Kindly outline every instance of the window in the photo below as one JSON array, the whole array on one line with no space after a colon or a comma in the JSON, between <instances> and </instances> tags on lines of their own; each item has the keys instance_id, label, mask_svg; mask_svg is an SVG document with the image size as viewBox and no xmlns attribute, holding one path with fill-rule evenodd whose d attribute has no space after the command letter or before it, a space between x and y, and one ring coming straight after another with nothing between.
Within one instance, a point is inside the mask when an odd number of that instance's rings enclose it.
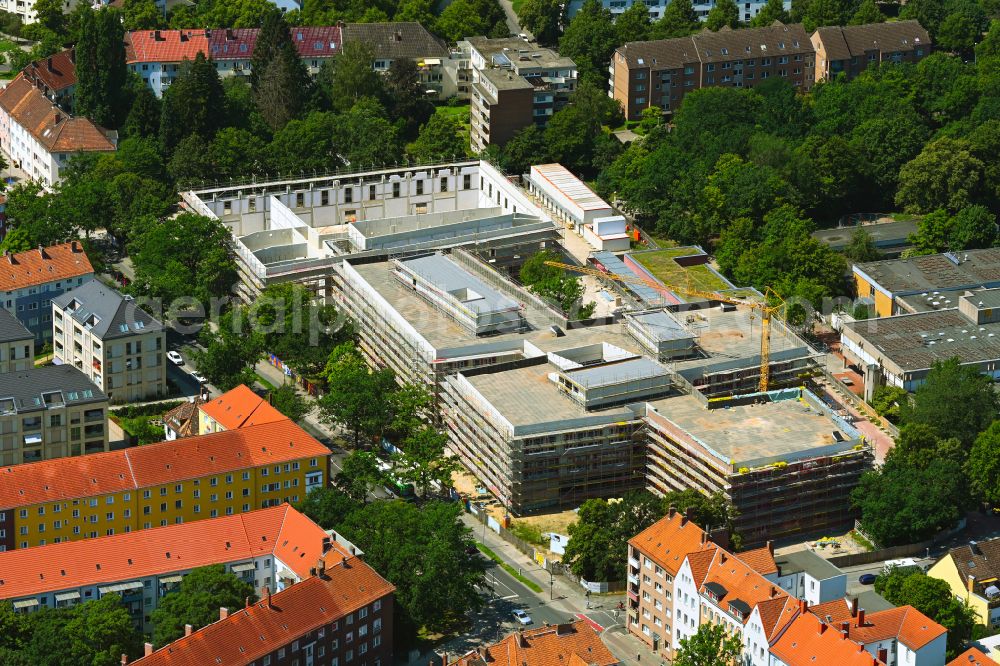
<instances>
[{"instance_id":1,"label":"window","mask_svg":"<svg viewBox=\"0 0 1000 666\"><path fill-rule=\"evenodd\" d=\"M448 191L448 181L447 177L440 177L440 192L444 193Z\"/></svg>"},{"instance_id":2,"label":"window","mask_svg":"<svg viewBox=\"0 0 1000 666\"><path fill-rule=\"evenodd\" d=\"M417 180L416 183L416 194L421 196L424 192L424 184L422 180Z\"/></svg>"},{"instance_id":3,"label":"window","mask_svg":"<svg viewBox=\"0 0 1000 666\"><path fill-rule=\"evenodd\" d=\"M345 199L344 197L345 203L353 203L353 187L347 187L344 191Z\"/></svg>"},{"instance_id":4,"label":"window","mask_svg":"<svg viewBox=\"0 0 1000 666\"><path fill-rule=\"evenodd\" d=\"M392 185L392 198L399 198L400 194L400 183L395 181Z\"/></svg>"},{"instance_id":5,"label":"window","mask_svg":"<svg viewBox=\"0 0 1000 666\"><path fill-rule=\"evenodd\" d=\"M467 190L471 188L471 174L463 174L463 189Z\"/></svg>"}]
</instances>

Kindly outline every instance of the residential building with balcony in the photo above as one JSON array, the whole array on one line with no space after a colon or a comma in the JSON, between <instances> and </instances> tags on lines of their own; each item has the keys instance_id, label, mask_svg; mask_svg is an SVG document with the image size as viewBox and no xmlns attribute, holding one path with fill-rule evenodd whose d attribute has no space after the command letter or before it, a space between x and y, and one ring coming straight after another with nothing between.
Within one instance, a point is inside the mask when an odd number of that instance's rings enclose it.
<instances>
[{"instance_id":1,"label":"residential building with balcony","mask_svg":"<svg viewBox=\"0 0 1000 666\"><path fill-rule=\"evenodd\" d=\"M826 81L834 79L842 73L850 80L869 67L877 67L886 62L897 64L917 62L930 54L932 49L932 41L927 31L916 20L906 20L851 26L826 26L818 28L810 38L816 53L815 81Z\"/></svg>"},{"instance_id":2,"label":"residential building with balcony","mask_svg":"<svg viewBox=\"0 0 1000 666\"><path fill-rule=\"evenodd\" d=\"M552 50L516 37L492 39L478 36L468 38L459 44L460 48L469 52L472 86L470 112L472 149L478 153L489 144L501 145L511 138L517 131L533 123L545 127L553 113L564 107L577 84L577 68L572 59L561 56Z\"/></svg>"},{"instance_id":3,"label":"residential building with balcony","mask_svg":"<svg viewBox=\"0 0 1000 666\"><path fill-rule=\"evenodd\" d=\"M70 365L80 370L115 403L143 401L159 398L167 394L166 361L166 333L163 325L139 307L131 296L123 295L95 279L52 299L53 351L55 363Z\"/></svg>"},{"instance_id":4,"label":"residential building with balcony","mask_svg":"<svg viewBox=\"0 0 1000 666\"><path fill-rule=\"evenodd\" d=\"M808 34L800 24L784 24L776 21L771 26L736 30L724 28L717 32L705 31L683 38L627 43L616 50L612 56L610 68L609 94L621 104L627 119L638 120L645 109L654 107L670 114L678 109L685 95L693 90L709 87L749 88L768 78L781 78L800 90L809 90L813 84L815 73L815 51Z\"/></svg>"},{"instance_id":5,"label":"residential building with balcony","mask_svg":"<svg viewBox=\"0 0 1000 666\"><path fill-rule=\"evenodd\" d=\"M19 17L24 25L30 24L35 22L37 18L35 10L35 0L0 0L0 11L4 11L15 15ZM71 12L79 4L80 0L63 0L64 10L67 13Z\"/></svg>"},{"instance_id":6,"label":"residential building with balcony","mask_svg":"<svg viewBox=\"0 0 1000 666\"><path fill-rule=\"evenodd\" d=\"M9 156L12 164L27 173L29 178L49 188L61 179L61 171L67 164L69 159L79 153L115 152L117 143L117 132L100 128L87 118L70 116L45 94L46 86L40 79L31 80L23 72L0 91L0 149Z\"/></svg>"},{"instance_id":7,"label":"residential building with balcony","mask_svg":"<svg viewBox=\"0 0 1000 666\"><path fill-rule=\"evenodd\" d=\"M179 588L184 576L200 566L219 565L258 590L266 587L280 591L309 577L320 558L349 558L354 554L305 516L286 504L246 513L128 533L3 552L0 556L3 585L0 589L0 600L11 602L16 612L69 607L118 593L140 631L151 632L150 616L165 597Z\"/></svg>"},{"instance_id":8,"label":"residential building with balcony","mask_svg":"<svg viewBox=\"0 0 1000 666\"><path fill-rule=\"evenodd\" d=\"M0 469L0 520L5 537L0 546L6 550L106 536L236 514L301 500L311 488L324 486L330 451L287 418L283 421L110 452L30 463ZM71 367L55 369L76 372Z\"/></svg>"},{"instance_id":9,"label":"residential building with balcony","mask_svg":"<svg viewBox=\"0 0 1000 666\"><path fill-rule=\"evenodd\" d=\"M616 17L631 7L637 2L642 2L646 6L651 20L655 21L661 18L671 0L601 0L602 6L607 9ZM754 0L750 2L741 2L737 3L740 13L740 20L745 23L749 22L767 3L759 0ZM695 13L702 21L706 18L713 5L710 1L702 0L697 0L691 4ZM584 4L584 0L569 0L566 4L566 11L567 19L571 20ZM786 1L783 6L786 12L792 8L790 2Z\"/></svg>"},{"instance_id":10,"label":"residential building with balcony","mask_svg":"<svg viewBox=\"0 0 1000 666\"><path fill-rule=\"evenodd\" d=\"M610 652L601 640L596 630L585 620L576 620L571 622L519 630L511 633L496 643L482 646L463 655L453 662L446 662L446 666L483 666L490 664L497 666L552 666L557 663L572 666L619 666L622 662Z\"/></svg>"},{"instance_id":11,"label":"residential building with balcony","mask_svg":"<svg viewBox=\"0 0 1000 666\"><path fill-rule=\"evenodd\" d=\"M34 350L35 336L12 314L4 308L0 308L0 375L12 372L22 372L34 367Z\"/></svg>"},{"instance_id":12,"label":"residential building with balcony","mask_svg":"<svg viewBox=\"0 0 1000 666\"><path fill-rule=\"evenodd\" d=\"M393 625L394 587L357 556L345 558L331 550L322 560L313 564L314 575L275 594L266 589L262 590L259 601L238 609L219 608L219 621L192 632L157 650L147 642L145 655L132 663L136 666L190 666L205 664L220 666L290 666L294 664L314 666L390 666L393 662Z\"/></svg>"},{"instance_id":13,"label":"residential building with balcony","mask_svg":"<svg viewBox=\"0 0 1000 666\"><path fill-rule=\"evenodd\" d=\"M446 75L446 70L457 65L449 61L452 54L444 43L417 21L402 22L346 23L342 26L344 42L354 41L369 46L373 53L373 67L377 72L387 73L393 61L402 59L414 61L419 71L419 81L430 98L443 100L457 93L448 83L454 79Z\"/></svg>"},{"instance_id":14,"label":"residential building with balcony","mask_svg":"<svg viewBox=\"0 0 1000 666\"><path fill-rule=\"evenodd\" d=\"M976 542L951 549L926 572L929 576L945 581L955 597L966 602L976 614L977 623L993 629L1000 627L1000 538Z\"/></svg>"},{"instance_id":15,"label":"residential building with balcony","mask_svg":"<svg viewBox=\"0 0 1000 666\"><path fill-rule=\"evenodd\" d=\"M0 465L7 466L26 464L85 454L97 454L108 450L107 412L108 400L105 394L77 369L67 366L43 366L35 368L32 364L28 369L0 374Z\"/></svg>"},{"instance_id":16,"label":"residential building with balcony","mask_svg":"<svg viewBox=\"0 0 1000 666\"><path fill-rule=\"evenodd\" d=\"M51 300L68 291L94 279L94 271L80 243L74 241L54 246L30 250L16 254L6 253L0 257L0 306L15 316L34 336L36 348L51 341L52 332L51 315Z\"/></svg>"}]
</instances>

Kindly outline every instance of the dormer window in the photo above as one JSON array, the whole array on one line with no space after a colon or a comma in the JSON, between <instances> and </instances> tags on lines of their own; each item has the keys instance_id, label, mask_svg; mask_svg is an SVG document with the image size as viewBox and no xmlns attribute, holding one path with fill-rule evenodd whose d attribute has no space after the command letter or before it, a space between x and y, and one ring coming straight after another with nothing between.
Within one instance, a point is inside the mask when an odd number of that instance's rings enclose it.
<instances>
[{"instance_id":1,"label":"dormer window","mask_svg":"<svg viewBox=\"0 0 1000 666\"><path fill-rule=\"evenodd\" d=\"M734 599L729 604L729 612L738 620L742 622L750 615L751 609L748 604L738 599Z\"/></svg>"},{"instance_id":2,"label":"dormer window","mask_svg":"<svg viewBox=\"0 0 1000 666\"><path fill-rule=\"evenodd\" d=\"M704 585L706 595L712 600L717 603L721 601L726 596L727 592L726 588L722 585L716 582L709 582Z\"/></svg>"}]
</instances>

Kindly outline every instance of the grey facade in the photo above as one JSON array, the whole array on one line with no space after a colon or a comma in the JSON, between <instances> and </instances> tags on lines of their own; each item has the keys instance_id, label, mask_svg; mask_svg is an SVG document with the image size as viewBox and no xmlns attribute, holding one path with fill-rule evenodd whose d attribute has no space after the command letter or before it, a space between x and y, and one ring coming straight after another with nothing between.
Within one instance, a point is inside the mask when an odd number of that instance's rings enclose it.
<instances>
[{"instance_id":1,"label":"grey facade","mask_svg":"<svg viewBox=\"0 0 1000 666\"><path fill-rule=\"evenodd\" d=\"M7 310L0 308L0 374L17 371L24 371L34 366L34 346L35 336Z\"/></svg>"}]
</instances>

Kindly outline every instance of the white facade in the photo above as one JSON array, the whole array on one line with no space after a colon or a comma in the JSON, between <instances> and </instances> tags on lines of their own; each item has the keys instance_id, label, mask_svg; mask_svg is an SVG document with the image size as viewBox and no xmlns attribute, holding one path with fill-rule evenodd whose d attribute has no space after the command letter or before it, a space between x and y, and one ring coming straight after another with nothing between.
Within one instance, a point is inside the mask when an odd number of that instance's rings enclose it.
<instances>
[{"instance_id":1,"label":"white facade","mask_svg":"<svg viewBox=\"0 0 1000 666\"><path fill-rule=\"evenodd\" d=\"M0 10L8 12L19 16L24 24L34 23L36 19L36 15L34 10L35 4L35 0L0 0ZM64 8L64 13L69 13L75 9L79 0L63 0Z\"/></svg>"},{"instance_id":2,"label":"white facade","mask_svg":"<svg viewBox=\"0 0 1000 666\"><path fill-rule=\"evenodd\" d=\"M19 124L0 105L0 149L9 156L9 161L23 170L33 179L49 188L59 180L60 167L65 165L71 155L67 153L52 153L25 128Z\"/></svg>"},{"instance_id":3,"label":"white facade","mask_svg":"<svg viewBox=\"0 0 1000 666\"><path fill-rule=\"evenodd\" d=\"M614 16L622 13L631 7L636 2L643 2L647 7L651 20L655 21L661 18L671 0L601 0L603 7L611 11ZM740 20L746 22L752 19L766 4L766 0L755 0L751 2L736 2L741 13ZM715 4L712 2L692 2L696 14L703 20ZM567 16L571 20L584 4L584 0L569 0L566 6ZM785 11L791 10L791 1L785 1Z\"/></svg>"},{"instance_id":4,"label":"white facade","mask_svg":"<svg viewBox=\"0 0 1000 666\"><path fill-rule=\"evenodd\" d=\"M807 601L809 605L816 605L845 598L847 594L847 577L844 573L824 579L820 579L807 572L801 571L786 575L767 575L766 578L776 583L794 597Z\"/></svg>"}]
</instances>

